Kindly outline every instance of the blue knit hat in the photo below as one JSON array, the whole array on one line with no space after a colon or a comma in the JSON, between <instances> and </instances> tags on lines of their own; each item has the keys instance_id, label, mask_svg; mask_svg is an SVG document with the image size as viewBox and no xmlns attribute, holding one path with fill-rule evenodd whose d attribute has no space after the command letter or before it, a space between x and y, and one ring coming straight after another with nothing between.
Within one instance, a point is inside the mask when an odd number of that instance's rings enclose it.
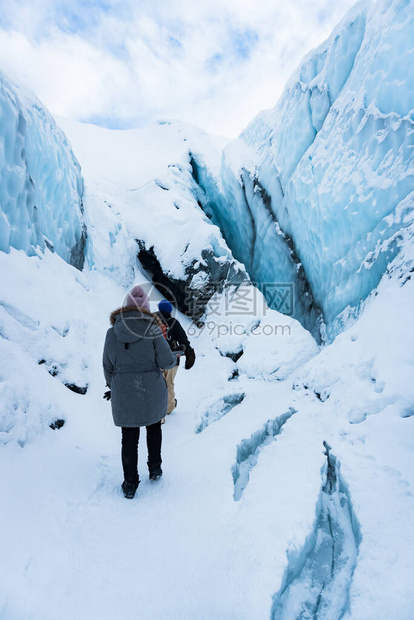
<instances>
[{"instance_id":1,"label":"blue knit hat","mask_svg":"<svg viewBox=\"0 0 414 620\"><path fill-rule=\"evenodd\" d=\"M164 299L160 303L159 301L158 308L160 312L172 313L173 308L170 302Z\"/></svg>"}]
</instances>

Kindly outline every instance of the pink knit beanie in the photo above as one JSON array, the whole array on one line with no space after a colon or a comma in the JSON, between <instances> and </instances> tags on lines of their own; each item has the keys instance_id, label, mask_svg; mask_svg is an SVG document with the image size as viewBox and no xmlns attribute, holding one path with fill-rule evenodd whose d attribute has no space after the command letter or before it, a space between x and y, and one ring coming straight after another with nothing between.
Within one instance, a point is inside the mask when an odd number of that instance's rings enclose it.
<instances>
[{"instance_id":1,"label":"pink knit beanie","mask_svg":"<svg viewBox=\"0 0 414 620\"><path fill-rule=\"evenodd\" d=\"M143 308L150 311L150 307L148 297L144 291L141 286L135 286L130 292L127 296L126 301L126 306L134 306L139 308Z\"/></svg>"}]
</instances>

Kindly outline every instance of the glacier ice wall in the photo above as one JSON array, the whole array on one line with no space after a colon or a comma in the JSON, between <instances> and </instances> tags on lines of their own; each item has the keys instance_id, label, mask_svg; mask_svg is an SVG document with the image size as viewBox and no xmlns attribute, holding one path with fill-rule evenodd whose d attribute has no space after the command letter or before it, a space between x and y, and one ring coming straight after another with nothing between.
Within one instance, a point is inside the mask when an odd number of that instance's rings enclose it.
<instances>
[{"instance_id":1,"label":"glacier ice wall","mask_svg":"<svg viewBox=\"0 0 414 620\"><path fill-rule=\"evenodd\" d=\"M47 111L35 97L27 94L0 73L0 250L8 252L11 247L24 250L30 255L35 253L36 249L47 247L78 268L83 267L86 230L83 221L83 208L82 204L83 182L79 165L64 134Z\"/></svg>"},{"instance_id":2,"label":"glacier ice wall","mask_svg":"<svg viewBox=\"0 0 414 620\"><path fill-rule=\"evenodd\" d=\"M347 15L324 44L308 55L287 85L275 109L260 113L240 136L225 149L222 167L224 202L218 209L224 235L237 258L247 265L251 276L256 281L293 281L296 287L297 301L296 317L309 311L309 306L321 310L331 336L336 334L346 313L358 308L360 303L376 286L390 261L398 251L398 232L403 225L396 208L412 190L414 178L414 66L412 62L412 43L414 39L414 5L412 1L381 0L371 5L359 4ZM287 251L286 240L294 251Z\"/></svg>"},{"instance_id":3,"label":"glacier ice wall","mask_svg":"<svg viewBox=\"0 0 414 620\"><path fill-rule=\"evenodd\" d=\"M222 180L223 189L200 157L192 154L191 159L194 179L204 191L200 198L203 209L210 219L220 228L227 243L236 259L244 264L252 281L264 294L269 307L299 319L306 328L318 339L321 313L314 300L301 263L298 258L291 238L283 232L271 208L271 198L257 177L253 177L244 167L238 174L232 174L228 169Z\"/></svg>"}]
</instances>

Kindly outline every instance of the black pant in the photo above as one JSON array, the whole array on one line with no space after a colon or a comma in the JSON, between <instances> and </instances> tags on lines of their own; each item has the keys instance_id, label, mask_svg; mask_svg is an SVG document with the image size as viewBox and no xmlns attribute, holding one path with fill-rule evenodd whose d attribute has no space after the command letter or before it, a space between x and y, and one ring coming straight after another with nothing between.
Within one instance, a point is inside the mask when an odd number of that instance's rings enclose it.
<instances>
[{"instance_id":1,"label":"black pant","mask_svg":"<svg viewBox=\"0 0 414 620\"><path fill-rule=\"evenodd\" d=\"M133 484L138 484L139 479L138 472L138 445L140 434L140 428L128 428L122 427L122 462L124 473L124 479ZM161 421L146 427L147 435L146 434L148 453L148 466L155 465L161 465L161 446L162 440Z\"/></svg>"}]
</instances>

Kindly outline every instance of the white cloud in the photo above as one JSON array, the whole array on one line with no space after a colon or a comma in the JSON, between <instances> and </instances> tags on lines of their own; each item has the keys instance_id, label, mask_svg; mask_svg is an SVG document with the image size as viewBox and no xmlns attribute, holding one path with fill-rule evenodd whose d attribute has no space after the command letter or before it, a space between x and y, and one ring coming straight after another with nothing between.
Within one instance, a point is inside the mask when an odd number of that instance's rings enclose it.
<instances>
[{"instance_id":1,"label":"white cloud","mask_svg":"<svg viewBox=\"0 0 414 620\"><path fill-rule=\"evenodd\" d=\"M104 0L34 0L10 0L0 11L0 66L13 78L29 86L52 111L63 116L83 120L94 119L115 126L135 126L160 117L177 118L198 124L210 131L231 137L237 135L259 110L274 105L286 81L305 53L322 41L354 1L308 0L207 0L204 4L188 0L160 0L156 2Z\"/></svg>"}]
</instances>

